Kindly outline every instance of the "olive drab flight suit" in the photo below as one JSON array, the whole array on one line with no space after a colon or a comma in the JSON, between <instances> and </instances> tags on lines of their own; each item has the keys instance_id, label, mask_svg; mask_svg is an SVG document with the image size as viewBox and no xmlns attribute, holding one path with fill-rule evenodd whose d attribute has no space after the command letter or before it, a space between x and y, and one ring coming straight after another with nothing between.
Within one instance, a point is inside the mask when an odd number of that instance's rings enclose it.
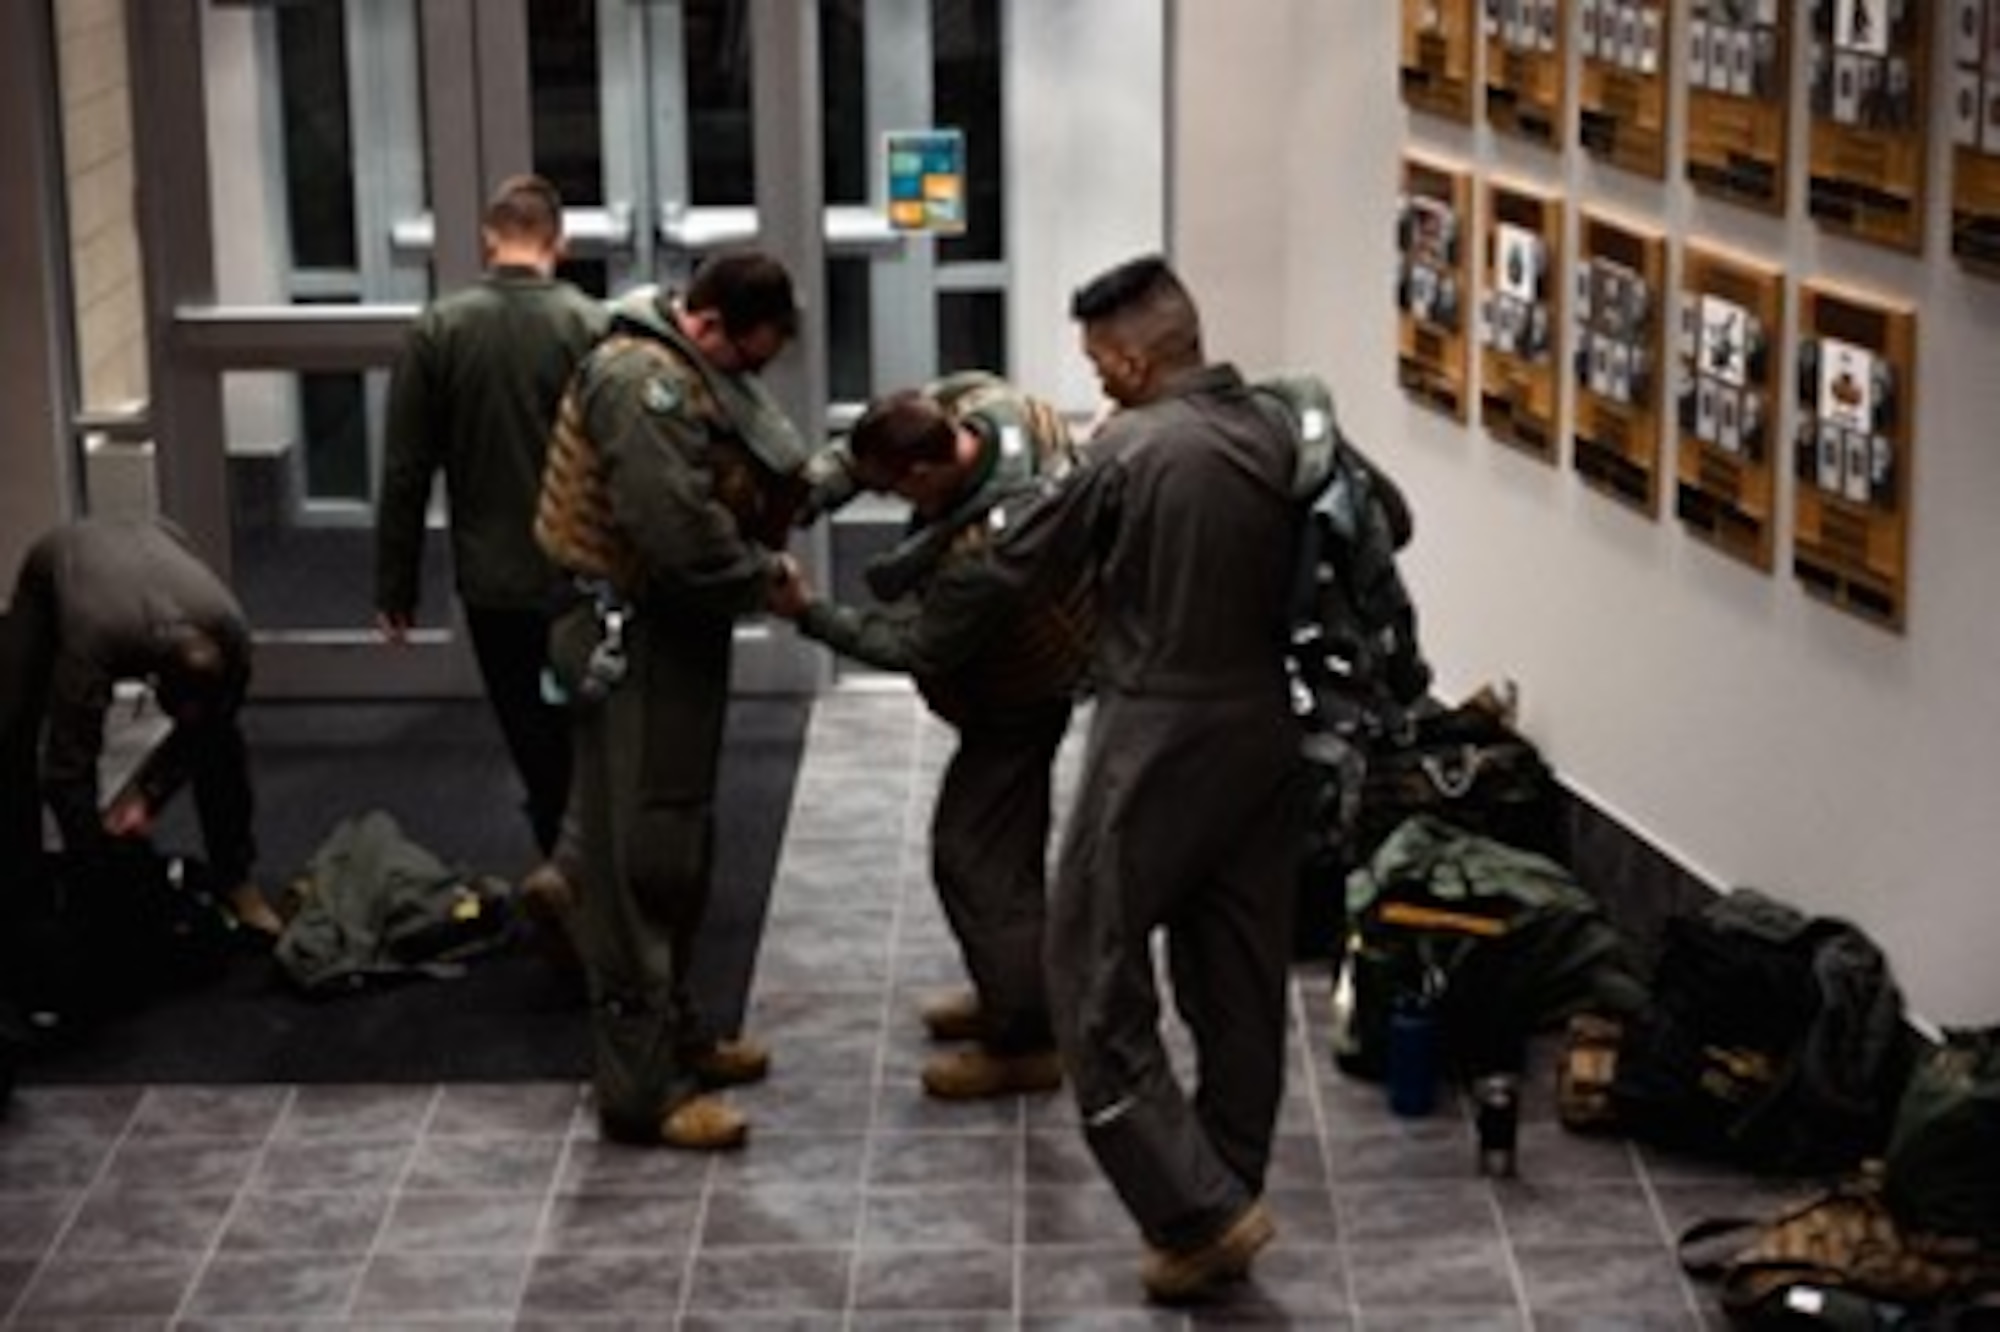
<instances>
[{"instance_id":1,"label":"olive drab flight suit","mask_svg":"<svg viewBox=\"0 0 2000 1332\"><path fill-rule=\"evenodd\" d=\"M1094 607L1086 580L1025 600L992 572L986 553L1010 512L1075 463L1068 428L1054 410L988 373L967 371L926 387L924 394L981 440L981 455L963 491L943 513L916 516L905 539L871 564L867 579L887 608L858 609L824 601L812 604L798 621L801 631L842 653L880 668L910 673L933 712L956 728L958 742L942 776L930 826L933 879L980 1002L982 1044L1002 1055L1050 1049L1053 1042L1043 961L1053 765L1090 652ZM892 603L914 599L915 613L900 614Z\"/></svg>"},{"instance_id":2,"label":"olive drab flight suit","mask_svg":"<svg viewBox=\"0 0 2000 1332\"><path fill-rule=\"evenodd\" d=\"M1303 805L1298 763L1299 731L1289 705L1284 657L1287 604L1298 524L1293 433L1264 414L1233 367L1213 366L1181 376L1158 400L1114 414L1091 441L1081 466L994 542L995 569L1029 589L1088 570L1097 578L1099 622L1092 672L1096 698L1081 777L1052 892L1047 955L1057 1037L1093 1154L1151 1245L1178 1251L1209 1241L1261 1195L1283 1080L1286 978ZM1164 929L1174 1000L1196 1043L1198 1083L1191 1098L1180 1088L1160 1039L1151 936Z\"/></svg>"},{"instance_id":3,"label":"olive drab flight suit","mask_svg":"<svg viewBox=\"0 0 2000 1332\"><path fill-rule=\"evenodd\" d=\"M537 518L537 536L560 565L594 580L621 609L625 673L598 701L578 708L575 782L583 881L574 935L589 978L593 1017L595 1082L601 1123L611 1135L656 1142L662 1117L697 1091L687 1055L711 1041L687 987L692 950L708 902L713 856L713 806L730 682L734 620L764 609L791 514L790 478L805 458L797 433L754 377L717 371L680 333L657 293L647 289L614 305L610 335L585 359L562 402Z\"/></svg>"},{"instance_id":4,"label":"olive drab flight suit","mask_svg":"<svg viewBox=\"0 0 2000 1332\"><path fill-rule=\"evenodd\" d=\"M392 377L385 419L385 450L376 514L375 607L387 613L413 615L418 605L429 506L437 473L445 477L453 576L485 692L526 793L526 809L537 846L546 857L556 844L569 787L571 748L569 717L540 694L550 607L562 579L531 535L552 418L575 365L604 332L602 304L565 281L516 265L491 268L478 282L434 301L414 322Z\"/></svg>"}]
</instances>

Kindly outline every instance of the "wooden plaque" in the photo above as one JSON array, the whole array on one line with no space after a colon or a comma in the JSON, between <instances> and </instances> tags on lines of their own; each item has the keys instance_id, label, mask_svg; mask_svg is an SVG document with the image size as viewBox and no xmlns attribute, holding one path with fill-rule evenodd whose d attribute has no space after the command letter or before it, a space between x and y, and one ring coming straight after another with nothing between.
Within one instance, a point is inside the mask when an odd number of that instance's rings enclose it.
<instances>
[{"instance_id":1,"label":"wooden plaque","mask_svg":"<svg viewBox=\"0 0 2000 1332\"><path fill-rule=\"evenodd\" d=\"M1562 376L1561 328L1564 267L1562 257L1563 211L1559 198L1524 187L1488 182L1485 193L1481 322L1481 424L1497 440L1553 464L1557 459Z\"/></svg>"},{"instance_id":2,"label":"wooden plaque","mask_svg":"<svg viewBox=\"0 0 2000 1332\"><path fill-rule=\"evenodd\" d=\"M1564 142L1566 104L1566 43L1568 0L1485 0L1483 21L1486 118L1498 131L1558 150Z\"/></svg>"},{"instance_id":3,"label":"wooden plaque","mask_svg":"<svg viewBox=\"0 0 2000 1332\"><path fill-rule=\"evenodd\" d=\"M1954 254L1970 271L1986 277L2000 277L2000 5L1986 0L1950 0L1945 12L1951 25L1949 80L1943 95L1950 100L1953 141L1951 246Z\"/></svg>"},{"instance_id":4,"label":"wooden plaque","mask_svg":"<svg viewBox=\"0 0 2000 1332\"><path fill-rule=\"evenodd\" d=\"M1790 64L1797 0L1690 0L1688 30L1681 42L1687 97L1684 173L1693 187L1705 194L1773 214L1783 214L1787 205Z\"/></svg>"},{"instance_id":5,"label":"wooden plaque","mask_svg":"<svg viewBox=\"0 0 2000 1332\"><path fill-rule=\"evenodd\" d=\"M1681 288L1673 314L1676 463L1675 512L1687 531L1724 553L1769 573L1773 563L1778 468L1775 459L1782 400L1778 349L1783 346L1784 279L1780 269L1692 245L1684 254Z\"/></svg>"},{"instance_id":6,"label":"wooden plaque","mask_svg":"<svg viewBox=\"0 0 2000 1332\"><path fill-rule=\"evenodd\" d=\"M1403 99L1413 109L1468 124L1473 115L1477 31L1474 0L1403 0L1400 83Z\"/></svg>"},{"instance_id":7,"label":"wooden plaque","mask_svg":"<svg viewBox=\"0 0 2000 1332\"><path fill-rule=\"evenodd\" d=\"M1794 436L1795 494L1793 572L1807 592L1881 627L1901 630L1906 620L1907 542L1912 471L1917 319L1912 308L1886 304L1812 283L1801 290L1796 376L1798 426Z\"/></svg>"},{"instance_id":8,"label":"wooden plaque","mask_svg":"<svg viewBox=\"0 0 2000 1332\"><path fill-rule=\"evenodd\" d=\"M1669 0L1577 0L1577 38L1582 59L1579 93L1579 140L1589 154L1617 167L1656 179L1665 177L1669 72L1674 44Z\"/></svg>"},{"instance_id":9,"label":"wooden plaque","mask_svg":"<svg viewBox=\"0 0 2000 1332\"><path fill-rule=\"evenodd\" d=\"M1927 101L1930 0L1815 0L1808 61L1811 119L1808 209L1825 230L1912 253L1922 248L1925 211Z\"/></svg>"},{"instance_id":10,"label":"wooden plaque","mask_svg":"<svg viewBox=\"0 0 2000 1332\"><path fill-rule=\"evenodd\" d=\"M1586 211L1581 220L1570 302L1574 317L1571 362L1576 394L1572 439L1572 465L1591 488L1650 518L1658 517L1661 421L1659 380L1666 245L1661 233Z\"/></svg>"},{"instance_id":11,"label":"wooden plaque","mask_svg":"<svg viewBox=\"0 0 2000 1332\"><path fill-rule=\"evenodd\" d=\"M1471 288L1468 258L1472 196L1471 176L1464 169L1414 156L1404 158L1398 218L1398 381L1403 390L1420 403L1462 422L1469 410Z\"/></svg>"}]
</instances>

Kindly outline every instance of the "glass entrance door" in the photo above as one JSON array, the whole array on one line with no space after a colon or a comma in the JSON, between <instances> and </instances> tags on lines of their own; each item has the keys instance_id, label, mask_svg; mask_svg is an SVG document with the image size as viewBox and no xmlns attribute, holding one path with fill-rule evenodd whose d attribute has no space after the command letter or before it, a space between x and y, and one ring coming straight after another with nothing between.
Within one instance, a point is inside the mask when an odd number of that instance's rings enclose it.
<instances>
[{"instance_id":1,"label":"glass entrance door","mask_svg":"<svg viewBox=\"0 0 2000 1332\"><path fill-rule=\"evenodd\" d=\"M790 264L810 311L800 344L766 372L776 394L812 438L827 436L874 394L970 365L1013 373L1081 416L1091 407L1060 306L1067 282L1107 260L1162 243L1164 11L1158 0L1100 0L1089 7L962 0L151 0L128 8L134 57L135 153L154 344L151 412L163 505L240 587L260 635L259 686L265 693L338 697L472 692L477 686L457 634L440 507L435 505L415 646L390 650L372 634L372 514L388 376L409 319L424 301L478 277L478 208L493 183L511 171L541 170L564 191L574 258L568 276L600 295L684 279L706 252L754 239ZM965 132L969 228L955 239L899 233L888 226L878 145L887 131L946 125ZM855 568L902 520L895 508L866 502L794 543L822 586L859 591ZM743 632L739 688L812 690L827 667L788 630L751 624ZM1118 151L1071 129L1070 121L1114 128ZM1028 232L1012 219L1053 215L1064 224Z\"/></svg>"},{"instance_id":2,"label":"glass entrance door","mask_svg":"<svg viewBox=\"0 0 2000 1332\"><path fill-rule=\"evenodd\" d=\"M163 503L237 586L259 635L259 689L270 695L350 696L472 693L477 688L458 629L440 495L434 501L414 643L389 649L372 632L373 495L380 473L388 376L409 319L423 302L478 277L478 208L493 182L516 170L541 170L565 191L574 258L566 274L598 296L681 277L713 243L756 239L792 264L811 308L823 310L824 232L786 219L821 217L816 130L817 78L782 95L759 94L754 69L812 66L816 14L793 3L633 4L626 0L348 0L300 5L237 0L166 0L132 8L143 105L136 168L157 206L147 218L156 306L172 312L153 395ZM685 220L689 142L726 124L740 146L760 148L773 170L742 169L729 226L698 237L667 233L662 219ZM740 688L813 689L824 666L794 635L751 624L743 631ZM770 376L779 397L815 439L826 417L825 334L816 324ZM695 123L682 54L693 44L729 103ZM800 542L809 567L824 562L824 539Z\"/></svg>"}]
</instances>

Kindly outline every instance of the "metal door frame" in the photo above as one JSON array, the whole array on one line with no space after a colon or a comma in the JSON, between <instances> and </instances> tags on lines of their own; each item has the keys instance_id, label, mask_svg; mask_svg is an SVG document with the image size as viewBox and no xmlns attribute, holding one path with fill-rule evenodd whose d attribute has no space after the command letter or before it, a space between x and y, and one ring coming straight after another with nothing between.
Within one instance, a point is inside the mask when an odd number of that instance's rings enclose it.
<instances>
[{"instance_id":1,"label":"metal door frame","mask_svg":"<svg viewBox=\"0 0 2000 1332\"><path fill-rule=\"evenodd\" d=\"M214 269L202 0L126 0L134 116L134 171L150 334L151 415L162 505L227 581L231 563L222 375L233 370L342 371L381 369L393 363L415 305L231 306L219 303ZM487 182L531 163L526 1L416 0L423 34L425 121L434 212L432 238L437 290L448 290L477 277L477 217ZM792 269L808 310L822 309L825 248L820 138L817 6L790 0L750 0L758 90L753 102L760 242ZM261 633L256 680L262 696L367 698L475 693L463 646L440 634L393 653L358 625L354 630ZM824 657L788 632L752 624L742 633L737 688L757 692L815 692L828 678ZM771 368L770 387L795 420L819 423L826 415L824 327L808 318L793 353ZM813 532L799 552L816 573L826 563L826 537Z\"/></svg>"}]
</instances>

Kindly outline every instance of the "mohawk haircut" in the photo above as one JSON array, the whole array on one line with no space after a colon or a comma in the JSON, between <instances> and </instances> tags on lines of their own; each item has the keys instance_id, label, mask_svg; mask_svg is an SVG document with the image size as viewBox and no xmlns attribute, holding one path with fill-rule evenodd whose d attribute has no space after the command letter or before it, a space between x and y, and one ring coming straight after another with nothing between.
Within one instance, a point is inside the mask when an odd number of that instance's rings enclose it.
<instances>
[{"instance_id":1,"label":"mohawk haircut","mask_svg":"<svg viewBox=\"0 0 2000 1332\"><path fill-rule=\"evenodd\" d=\"M1075 290L1070 305L1071 318L1085 324L1105 326L1120 341L1169 364L1201 359L1200 316L1188 291L1163 257L1153 254L1133 259L1106 271Z\"/></svg>"}]
</instances>

